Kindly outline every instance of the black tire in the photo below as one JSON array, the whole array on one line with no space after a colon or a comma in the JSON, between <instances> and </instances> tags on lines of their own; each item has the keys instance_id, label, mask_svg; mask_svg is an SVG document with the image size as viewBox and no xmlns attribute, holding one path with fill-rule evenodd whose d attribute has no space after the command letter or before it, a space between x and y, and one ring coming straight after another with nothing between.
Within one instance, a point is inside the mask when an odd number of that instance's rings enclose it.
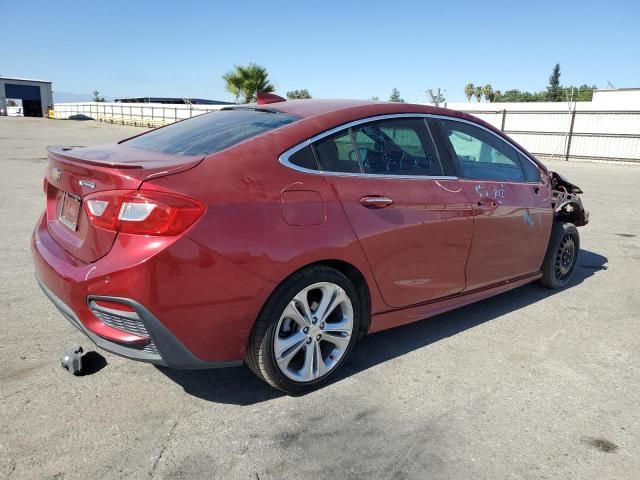
<instances>
[{"instance_id":1,"label":"black tire","mask_svg":"<svg viewBox=\"0 0 640 480\"><path fill-rule=\"evenodd\" d=\"M357 338L363 315L362 301L351 281L343 273L324 265L315 265L298 271L277 287L264 306L255 324L248 343L246 362L250 369L260 378L275 388L292 395L301 395L317 389L327 384L340 368L349 355ZM353 323L352 330L347 347L339 360L329 372L315 380L302 382L295 381L284 375L276 361L274 341L280 319L288 305L299 292L312 285L321 282L329 282L342 288L348 297L353 308Z\"/></svg>"},{"instance_id":2,"label":"black tire","mask_svg":"<svg viewBox=\"0 0 640 480\"><path fill-rule=\"evenodd\" d=\"M547 250L542 267L543 276L539 282L544 286L551 289L560 289L566 287L570 282L577 264L580 248L580 240L577 228L571 223L560 222L554 223L551 234Z\"/></svg>"}]
</instances>

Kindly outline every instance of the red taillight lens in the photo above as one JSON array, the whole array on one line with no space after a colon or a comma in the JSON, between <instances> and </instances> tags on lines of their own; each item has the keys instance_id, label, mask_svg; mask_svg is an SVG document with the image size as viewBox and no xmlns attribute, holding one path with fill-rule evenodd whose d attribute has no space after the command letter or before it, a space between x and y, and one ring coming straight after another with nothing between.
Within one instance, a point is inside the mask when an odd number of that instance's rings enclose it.
<instances>
[{"instance_id":1,"label":"red taillight lens","mask_svg":"<svg viewBox=\"0 0 640 480\"><path fill-rule=\"evenodd\" d=\"M186 197L162 192L150 191L111 191L95 193L84 198L84 204L85 210L93 225L99 228L126 233L146 235L160 235L171 236L180 234L195 222L205 211L205 206L200 202Z\"/></svg>"}]
</instances>

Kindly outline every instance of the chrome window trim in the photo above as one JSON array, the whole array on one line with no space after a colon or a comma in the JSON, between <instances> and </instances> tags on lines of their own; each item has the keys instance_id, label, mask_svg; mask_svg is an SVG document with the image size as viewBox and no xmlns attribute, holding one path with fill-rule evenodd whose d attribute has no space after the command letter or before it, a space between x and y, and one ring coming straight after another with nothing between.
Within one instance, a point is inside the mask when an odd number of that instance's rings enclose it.
<instances>
[{"instance_id":1,"label":"chrome window trim","mask_svg":"<svg viewBox=\"0 0 640 480\"><path fill-rule=\"evenodd\" d=\"M475 122L451 116L434 114L408 113L399 113L397 114L387 114L368 117L349 122L317 134L287 150L279 156L279 163L288 168L305 173L328 176L363 177L397 179L416 179L459 180L458 176L444 176L394 175L373 174L365 173L334 172L321 170L322 169L314 170L301 167L290 162L290 156L319 140L339 132L343 130L347 130L355 126L376 121L399 118L433 118L459 122L468 124L484 130L507 144L518 152L538 169L540 169L539 165L520 149L512 143L495 132ZM542 182L528 182L508 182L511 183L538 184Z\"/></svg>"}]
</instances>

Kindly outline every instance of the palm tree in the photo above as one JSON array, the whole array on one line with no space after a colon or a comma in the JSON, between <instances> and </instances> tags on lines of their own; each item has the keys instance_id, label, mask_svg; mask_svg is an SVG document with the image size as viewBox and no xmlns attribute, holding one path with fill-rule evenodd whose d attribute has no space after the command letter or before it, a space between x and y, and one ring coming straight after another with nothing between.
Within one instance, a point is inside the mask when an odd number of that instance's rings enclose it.
<instances>
[{"instance_id":1,"label":"palm tree","mask_svg":"<svg viewBox=\"0 0 640 480\"><path fill-rule=\"evenodd\" d=\"M469 83L464 87L464 91L468 101L470 101L475 92L475 88L473 84L474 83Z\"/></svg>"},{"instance_id":2,"label":"palm tree","mask_svg":"<svg viewBox=\"0 0 640 480\"><path fill-rule=\"evenodd\" d=\"M483 92L483 88L480 86L475 86L474 91L474 95L476 98L478 103L479 101L480 103Z\"/></svg>"},{"instance_id":3,"label":"palm tree","mask_svg":"<svg viewBox=\"0 0 640 480\"><path fill-rule=\"evenodd\" d=\"M244 66L236 65L232 71L230 71L222 77L226 83L226 90L234 95L236 103L250 103L256 100L256 96L257 92L272 93L275 89L268 79L268 73L265 67L252 63L248 65Z\"/></svg>"},{"instance_id":4,"label":"palm tree","mask_svg":"<svg viewBox=\"0 0 640 480\"><path fill-rule=\"evenodd\" d=\"M490 84L486 84L483 88L483 94L485 98L488 102L492 102L494 98L494 92L492 87Z\"/></svg>"}]
</instances>

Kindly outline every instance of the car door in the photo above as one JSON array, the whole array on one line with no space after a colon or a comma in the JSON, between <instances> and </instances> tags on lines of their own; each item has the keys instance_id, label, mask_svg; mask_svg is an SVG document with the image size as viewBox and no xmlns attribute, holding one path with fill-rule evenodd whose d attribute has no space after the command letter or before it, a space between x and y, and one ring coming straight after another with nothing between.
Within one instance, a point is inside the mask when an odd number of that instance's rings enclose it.
<instances>
[{"instance_id":1,"label":"car door","mask_svg":"<svg viewBox=\"0 0 640 480\"><path fill-rule=\"evenodd\" d=\"M472 200L474 211L473 240L466 268L466 290L473 290L539 271L545 254L553 217L550 201L545 196L546 189L540 182L539 170L528 165L525 171L522 166L522 161L532 162L494 132L470 122L452 119L438 119L432 121L440 126L438 134L445 151L454 159L463 189Z\"/></svg>"},{"instance_id":2,"label":"car door","mask_svg":"<svg viewBox=\"0 0 640 480\"><path fill-rule=\"evenodd\" d=\"M386 304L392 307L400 307L429 301L461 292L465 287L465 266L471 243L473 227L473 209L460 183L453 175L451 164L442 165L424 118L393 117L381 120L358 123L313 143L321 170L339 198L369 262L382 297Z\"/></svg>"}]
</instances>

